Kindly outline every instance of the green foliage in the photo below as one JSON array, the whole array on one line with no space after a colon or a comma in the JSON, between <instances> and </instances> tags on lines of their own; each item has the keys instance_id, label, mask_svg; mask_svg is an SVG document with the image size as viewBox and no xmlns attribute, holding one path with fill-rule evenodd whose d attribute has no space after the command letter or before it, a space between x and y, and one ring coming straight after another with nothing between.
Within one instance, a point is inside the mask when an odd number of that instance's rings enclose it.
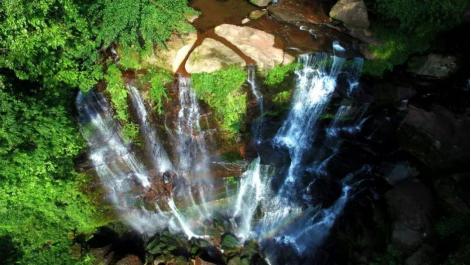
<instances>
[{"instance_id":1,"label":"green foliage","mask_svg":"<svg viewBox=\"0 0 471 265\"><path fill-rule=\"evenodd\" d=\"M411 32L420 35L427 35L431 33L435 33L439 31L449 29L457 25L463 21L465 17L465 13L469 5L469 0L384 0L376 0L376 8L380 16L384 19L399 21L400 29L405 32Z\"/></svg>"},{"instance_id":2,"label":"green foliage","mask_svg":"<svg viewBox=\"0 0 471 265\"><path fill-rule=\"evenodd\" d=\"M370 51L374 58L374 60L367 60L364 65L363 72L375 76L381 76L385 71L390 71L397 65L405 63L411 54L422 52L429 48L430 36L411 36L398 31L392 31L386 28L376 27L375 30L377 38L381 39L381 44L377 45L370 45Z\"/></svg>"},{"instance_id":3,"label":"green foliage","mask_svg":"<svg viewBox=\"0 0 471 265\"><path fill-rule=\"evenodd\" d=\"M247 79L245 70L235 67L231 67L211 73L200 73L192 75L193 87L199 99L201 99L214 109L215 112L223 130L233 139L237 134L239 132L242 120L246 112L246 104L247 100L246 95L241 89L241 87Z\"/></svg>"},{"instance_id":4,"label":"green foliage","mask_svg":"<svg viewBox=\"0 0 471 265\"><path fill-rule=\"evenodd\" d=\"M149 97L153 104L158 114L163 114L163 107L164 101L166 101L168 97L167 92L165 85L173 80L173 76L169 72L162 69L150 69L146 75L144 80L150 83Z\"/></svg>"},{"instance_id":5,"label":"green foliage","mask_svg":"<svg viewBox=\"0 0 471 265\"><path fill-rule=\"evenodd\" d=\"M140 69L141 67L141 58L140 51L135 48L136 47L130 46L123 46L118 49L118 53L120 57L119 60L119 66L125 69Z\"/></svg>"},{"instance_id":6,"label":"green foliage","mask_svg":"<svg viewBox=\"0 0 471 265\"><path fill-rule=\"evenodd\" d=\"M450 29L462 22L468 9L469 4L467 0L425 0L427 1L419 0L371 0L370 3L380 19L374 23L376 26L373 30L380 44L370 45L369 49L374 59L365 62L364 73L376 76L381 76L384 72L392 70L394 66L405 63L412 54L426 51L431 45L436 35L444 30Z\"/></svg>"},{"instance_id":7,"label":"green foliage","mask_svg":"<svg viewBox=\"0 0 471 265\"><path fill-rule=\"evenodd\" d=\"M282 91L274 95L273 100L274 103L280 105L285 105L289 103L291 98L292 92L291 90L285 90L287 91Z\"/></svg>"},{"instance_id":8,"label":"green foliage","mask_svg":"<svg viewBox=\"0 0 471 265\"><path fill-rule=\"evenodd\" d=\"M45 0L28 1L24 0L5 0L0 2L0 68L7 68L13 70L18 78L25 80L29 80L41 82L48 86L56 86L63 84L88 90L102 77L101 68L96 63L98 59L97 46L85 15L81 13L81 7L72 0L55 1Z\"/></svg>"},{"instance_id":9,"label":"green foliage","mask_svg":"<svg viewBox=\"0 0 471 265\"><path fill-rule=\"evenodd\" d=\"M191 25L186 22L185 18L190 15L195 13L187 4L187 0L99 0L94 4L90 10L94 18L94 22L98 28L98 41L106 47L112 43L117 42L124 46L138 45L149 48L154 44L163 44L169 38L173 32L187 32L192 30Z\"/></svg>"},{"instance_id":10,"label":"green foliage","mask_svg":"<svg viewBox=\"0 0 471 265\"><path fill-rule=\"evenodd\" d=\"M105 74L105 78L107 85L106 89L110 96L112 104L115 110L116 114L116 118L122 122L127 122L129 119L128 105L127 104L128 92L122 79L122 75L120 69L115 65L111 65L108 69L107 73Z\"/></svg>"},{"instance_id":11,"label":"green foliage","mask_svg":"<svg viewBox=\"0 0 471 265\"><path fill-rule=\"evenodd\" d=\"M14 92L11 86L0 85L0 233L3 247L9 249L17 264L65 264L84 264L82 260L72 258L70 247L73 239L78 233L91 233L101 222L94 217L100 216L92 203L80 190L84 183L84 178L75 172L73 160L84 146L83 142L65 106L63 98L72 99L70 94L61 94L58 99L46 94L36 94L32 96L25 96ZM10 239L5 241L7 235Z\"/></svg>"},{"instance_id":12,"label":"green foliage","mask_svg":"<svg viewBox=\"0 0 471 265\"><path fill-rule=\"evenodd\" d=\"M298 67L298 63L294 62L286 65L278 65L271 69L267 74L266 78L264 82L267 85L271 86L275 86L281 84L288 75L294 72L294 70Z\"/></svg>"}]
</instances>

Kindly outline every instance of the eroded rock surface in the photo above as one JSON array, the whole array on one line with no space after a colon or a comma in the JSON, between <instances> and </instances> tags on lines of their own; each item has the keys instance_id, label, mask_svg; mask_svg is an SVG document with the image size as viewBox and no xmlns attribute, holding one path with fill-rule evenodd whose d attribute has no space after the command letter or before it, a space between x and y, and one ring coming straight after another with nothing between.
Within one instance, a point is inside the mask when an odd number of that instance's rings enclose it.
<instances>
[{"instance_id":1,"label":"eroded rock surface","mask_svg":"<svg viewBox=\"0 0 471 265\"><path fill-rule=\"evenodd\" d=\"M274 35L268 33L260 30L249 27L245 27L227 24L223 24L215 27L215 32L217 35L226 39L239 49L247 56L253 59L256 63L259 69L263 71L272 68L277 65L284 63L289 63L284 60L292 60L295 58L289 57L285 58L283 50L275 47L275 39Z\"/></svg>"},{"instance_id":2,"label":"eroded rock surface","mask_svg":"<svg viewBox=\"0 0 471 265\"><path fill-rule=\"evenodd\" d=\"M245 66L245 61L235 52L231 49L220 42L214 39L210 38L206 38L190 55L187 61L185 66L186 70L190 73L213 72L221 69L224 67L234 65Z\"/></svg>"},{"instance_id":3,"label":"eroded rock surface","mask_svg":"<svg viewBox=\"0 0 471 265\"><path fill-rule=\"evenodd\" d=\"M186 57L197 40L197 36L196 31L188 34L182 35L178 35L174 34L167 42L165 47L159 47L155 52L155 56L148 58L148 62L159 66L175 73L183 62Z\"/></svg>"}]
</instances>

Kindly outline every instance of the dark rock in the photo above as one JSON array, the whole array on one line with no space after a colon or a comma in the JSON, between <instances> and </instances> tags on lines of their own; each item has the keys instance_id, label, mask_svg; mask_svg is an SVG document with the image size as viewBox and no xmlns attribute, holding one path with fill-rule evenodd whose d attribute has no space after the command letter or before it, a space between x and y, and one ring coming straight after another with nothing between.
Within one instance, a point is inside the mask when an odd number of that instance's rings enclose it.
<instances>
[{"instance_id":1,"label":"dark rock","mask_svg":"<svg viewBox=\"0 0 471 265\"><path fill-rule=\"evenodd\" d=\"M382 163L379 170L383 175L385 179L389 184L394 186L404 181L412 178L417 176L419 172L418 172L416 168L412 167L408 161L401 161L396 163Z\"/></svg>"},{"instance_id":2,"label":"dark rock","mask_svg":"<svg viewBox=\"0 0 471 265\"><path fill-rule=\"evenodd\" d=\"M446 109L440 106L434 106L430 112L410 105L407 115L400 126L398 132L400 146L431 168L445 168L454 166L457 163L465 163L466 158L469 157L469 117L459 118Z\"/></svg>"},{"instance_id":3,"label":"dark rock","mask_svg":"<svg viewBox=\"0 0 471 265\"><path fill-rule=\"evenodd\" d=\"M454 211L461 214L469 215L469 201L463 200L463 198L469 198L469 172L464 174L454 174L454 175L438 179L434 181L434 186L436 193L438 197L446 206L446 208Z\"/></svg>"},{"instance_id":4,"label":"dark rock","mask_svg":"<svg viewBox=\"0 0 471 265\"><path fill-rule=\"evenodd\" d=\"M129 255L125 257L116 262L116 265L141 265L143 264L139 257L134 255Z\"/></svg>"},{"instance_id":5,"label":"dark rock","mask_svg":"<svg viewBox=\"0 0 471 265\"><path fill-rule=\"evenodd\" d=\"M423 184L416 180L411 180L402 183L386 193L386 199L393 221L392 241L395 246L406 253L410 253L417 249L422 243L425 238L431 233L431 226L432 196L430 190Z\"/></svg>"},{"instance_id":6,"label":"dark rock","mask_svg":"<svg viewBox=\"0 0 471 265\"><path fill-rule=\"evenodd\" d=\"M408 64L408 71L414 74L427 77L438 78L445 78L449 76L453 73L457 71L458 67L457 62L457 58L453 56L447 56L436 54L428 54L430 55L420 57L416 57L412 58Z\"/></svg>"},{"instance_id":7,"label":"dark rock","mask_svg":"<svg viewBox=\"0 0 471 265\"><path fill-rule=\"evenodd\" d=\"M339 0L332 8L329 13L330 17L338 20L343 22L346 27L350 29L365 29L369 27L368 12L365 3L361 0Z\"/></svg>"},{"instance_id":8,"label":"dark rock","mask_svg":"<svg viewBox=\"0 0 471 265\"><path fill-rule=\"evenodd\" d=\"M338 182L327 177L321 177L317 178L310 183L307 188L308 200L310 204L315 205L321 205L324 207L328 207L334 203L340 195L342 191L342 187Z\"/></svg>"},{"instance_id":9,"label":"dark rock","mask_svg":"<svg viewBox=\"0 0 471 265\"><path fill-rule=\"evenodd\" d=\"M419 248L416 252L406 259L405 264L406 265L429 265L436 264L434 257L434 252L435 250L430 246L425 244Z\"/></svg>"},{"instance_id":10,"label":"dark rock","mask_svg":"<svg viewBox=\"0 0 471 265\"><path fill-rule=\"evenodd\" d=\"M380 105L396 105L402 101L407 100L413 97L417 93L413 88L409 87L393 85L394 84L385 83L387 84L382 84L375 86L373 93L374 95L374 103Z\"/></svg>"},{"instance_id":11,"label":"dark rock","mask_svg":"<svg viewBox=\"0 0 471 265\"><path fill-rule=\"evenodd\" d=\"M277 20L288 23L292 24L305 23L319 23L319 17L323 18L325 14L319 13L320 8L313 7L313 1L293 0L284 0L277 4L269 6L268 9L269 14Z\"/></svg>"}]
</instances>

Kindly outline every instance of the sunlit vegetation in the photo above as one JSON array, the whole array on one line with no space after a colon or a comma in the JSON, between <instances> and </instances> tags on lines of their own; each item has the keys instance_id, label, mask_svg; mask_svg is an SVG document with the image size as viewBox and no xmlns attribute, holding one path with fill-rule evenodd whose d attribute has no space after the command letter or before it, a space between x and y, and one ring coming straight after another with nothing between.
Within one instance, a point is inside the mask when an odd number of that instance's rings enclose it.
<instances>
[{"instance_id":1,"label":"sunlit vegetation","mask_svg":"<svg viewBox=\"0 0 471 265\"><path fill-rule=\"evenodd\" d=\"M32 91L27 87L15 87L1 83L0 88L0 199L0 234L1 248L5 250L3 259L11 261L6 264L84 264L87 258L78 256L72 257L70 248L73 238L82 233L91 233L98 226L104 222L101 214L90 200L80 191L84 183L84 176L75 172L73 160L84 147L84 143L75 125L67 103L74 95L68 91L52 93L35 92L31 95L26 95L19 91Z\"/></svg>"},{"instance_id":2,"label":"sunlit vegetation","mask_svg":"<svg viewBox=\"0 0 471 265\"><path fill-rule=\"evenodd\" d=\"M298 63L294 62L286 65L278 65L273 68L268 72L264 82L267 85L271 86L275 86L281 84L289 74L293 73L296 68L298 67Z\"/></svg>"},{"instance_id":3,"label":"sunlit vegetation","mask_svg":"<svg viewBox=\"0 0 471 265\"><path fill-rule=\"evenodd\" d=\"M144 81L149 83L150 86L149 91L149 99L153 104L155 111L159 114L163 114L163 107L165 102L168 98L168 95L166 85L173 81L173 76L168 71L161 69L150 69L146 74L143 79Z\"/></svg>"},{"instance_id":4,"label":"sunlit vegetation","mask_svg":"<svg viewBox=\"0 0 471 265\"><path fill-rule=\"evenodd\" d=\"M72 251L74 243L79 235L91 233L106 221L102 214L103 206L97 207L81 190L87 190L85 177L74 170L74 159L86 147L74 120L73 109L77 88L86 91L92 88L103 79L107 85L106 93L111 99L117 119L122 123L124 136L132 140L138 133L137 125L131 123L127 106L127 91L121 75L122 70L140 68L142 54L153 50L153 45L164 45L165 40L173 33L193 30L186 18L196 13L187 6L187 0L110 0L88 1L67 0L63 1L37 0L32 1L6 0L0 2L0 72L9 78L0 82L0 220L0 264L54 265L92 264L92 258L77 251ZM150 81L153 85L150 94L158 109L165 97L161 83L168 80L156 74ZM104 51L112 44L123 51L118 66L103 58Z\"/></svg>"},{"instance_id":5,"label":"sunlit vegetation","mask_svg":"<svg viewBox=\"0 0 471 265\"><path fill-rule=\"evenodd\" d=\"M227 133L229 137L233 139L240 131L242 120L246 112L246 107L247 99L246 94L241 88L246 81L247 75L243 69L235 67L231 67L212 73L205 73L193 74L192 77L193 87L199 99L200 99L207 103L210 107L214 109L216 115L221 124L221 128Z\"/></svg>"}]
</instances>

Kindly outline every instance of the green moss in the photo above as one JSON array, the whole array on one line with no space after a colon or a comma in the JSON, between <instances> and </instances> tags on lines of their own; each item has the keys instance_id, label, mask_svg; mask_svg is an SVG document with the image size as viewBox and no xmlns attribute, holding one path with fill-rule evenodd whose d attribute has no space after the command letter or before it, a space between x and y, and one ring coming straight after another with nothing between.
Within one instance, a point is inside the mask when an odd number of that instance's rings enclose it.
<instances>
[{"instance_id":1,"label":"green moss","mask_svg":"<svg viewBox=\"0 0 471 265\"><path fill-rule=\"evenodd\" d=\"M271 69L267 74L266 78L264 82L267 85L271 86L275 86L281 84L288 75L294 72L294 70L298 67L298 63L294 62L286 65L278 65Z\"/></svg>"},{"instance_id":2,"label":"green moss","mask_svg":"<svg viewBox=\"0 0 471 265\"><path fill-rule=\"evenodd\" d=\"M193 87L199 99L207 103L210 107L214 109L215 113L223 131L232 139L239 133L241 124L246 112L246 108L247 98L246 93L241 90L241 86L245 83L247 77L246 73L243 69L235 67L231 67L212 73L203 73L193 74L192 77Z\"/></svg>"}]
</instances>

